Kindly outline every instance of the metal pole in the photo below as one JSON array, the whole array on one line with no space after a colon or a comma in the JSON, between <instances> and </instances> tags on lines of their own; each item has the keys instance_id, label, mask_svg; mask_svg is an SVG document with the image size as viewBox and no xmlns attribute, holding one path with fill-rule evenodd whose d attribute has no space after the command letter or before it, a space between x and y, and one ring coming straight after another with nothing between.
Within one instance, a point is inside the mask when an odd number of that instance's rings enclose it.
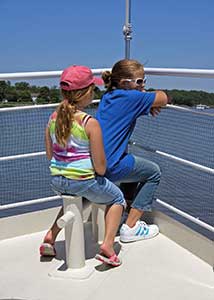
<instances>
[{"instance_id":1,"label":"metal pole","mask_svg":"<svg viewBox=\"0 0 214 300\"><path fill-rule=\"evenodd\" d=\"M125 24L123 28L123 32L125 41L125 58L128 59L130 58L130 40L132 39L131 32L132 34L131 17L131 0L126 0L126 11Z\"/></svg>"}]
</instances>

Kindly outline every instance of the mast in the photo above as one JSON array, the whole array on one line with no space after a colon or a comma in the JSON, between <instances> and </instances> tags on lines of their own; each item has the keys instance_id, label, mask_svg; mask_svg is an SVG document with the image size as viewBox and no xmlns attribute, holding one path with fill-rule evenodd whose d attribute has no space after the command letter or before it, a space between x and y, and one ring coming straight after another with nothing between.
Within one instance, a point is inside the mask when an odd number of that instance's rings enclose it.
<instances>
[{"instance_id":1,"label":"mast","mask_svg":"<svg viewBox=\"0 0 214 300\"><path fill-rule=\"evenodd\" d=\"M125 41L125 57L126 59L130 59L130 42L132 38L131 33L132 33L131 18L131 0L126 0L126 9L125 24L123 28L123 32Z\"/></svg>"}]
</instances>

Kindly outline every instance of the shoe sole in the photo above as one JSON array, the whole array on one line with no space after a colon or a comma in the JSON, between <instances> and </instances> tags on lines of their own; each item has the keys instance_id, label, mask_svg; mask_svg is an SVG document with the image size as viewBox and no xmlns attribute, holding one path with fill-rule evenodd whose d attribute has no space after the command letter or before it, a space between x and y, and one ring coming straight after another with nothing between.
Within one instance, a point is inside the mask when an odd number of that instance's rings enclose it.
<instances>
[{"instance_id":1,"label":"shoe sole","mask_svg":"<svg viewBox=\"0 0 214 300\"><path fill-rule=\"evenodd\" d=\"M154 235L150 236L146 237L148 236L137 236L129 238L124 238L120 237L120 241L124 243L129 243L137 241L150 239L153 238L159 234L159 232L155 233Z\"/></svg>"}]
</instances>

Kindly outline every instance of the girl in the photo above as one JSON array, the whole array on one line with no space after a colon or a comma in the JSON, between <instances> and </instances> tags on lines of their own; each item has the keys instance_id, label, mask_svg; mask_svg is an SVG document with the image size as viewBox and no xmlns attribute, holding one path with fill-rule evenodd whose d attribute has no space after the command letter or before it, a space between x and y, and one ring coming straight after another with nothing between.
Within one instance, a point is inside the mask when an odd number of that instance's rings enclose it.
<instances>
[{"instance_id":1,"label":"girl","mask_svg":"<svg viewBox=\"0 0 214 300\"><path fill-rule=\"evenodd\" d=\"M123 208L125 205L125 200L120 189L104 177L106 170L106 163L103 145L101 129L97 120L86 114L83 110L93 100L93 91L96 83L100 84L102 80L94 77L90 69L83 66L70 66L62 72L60 85L62 93L64 99L56 111L51 116L45 133L46 149L47 156L50 161L50 169L52 177L52 185L53 189L61 193L71 194L80 196L96 203L107 205L105 220L106 228L104 241L100 248L100 253L95 258L114 266L119 266L121 262L115 253L113 247L115 237L120 221ZM43 256L47 255L51 256L55 256L54 242L60 230L55 222L50 230L48 231L40 248L40 254ZM57 218L58 219L62 214L62 208Z\"/></svg>"},{"instance_id":2,"label":"girl","mask_svg":"<svg viewBox=\"0 0 214 300\"><path fill-rule=\"evenodd\" d=\"M161 106L167 105L167 95L161 91L157 91L149 93L144 91L145 81L144 66L137 61L124 59L116 63L113 67L111 72L108 71L103 73L102 77L107 88L107 91L102 98L96 116L102 129L105 150L107 162L107 168L105 176L113 182L123 182L120 186L124 193L126 200L131 204L131 208L125 224L123 224L120 230L120 240L123 242L131 242L139 240L151 238L157 235L160 229L155 225L147 225L145 222L139 221L144 211L150 211L154 194L160 180L160 170L158 165L141 157L137 157L127 152L129 139L135 126L137 118L143 115L147 115L151 112L154 115L158 114Z\"/></svg>"}]
</instances>

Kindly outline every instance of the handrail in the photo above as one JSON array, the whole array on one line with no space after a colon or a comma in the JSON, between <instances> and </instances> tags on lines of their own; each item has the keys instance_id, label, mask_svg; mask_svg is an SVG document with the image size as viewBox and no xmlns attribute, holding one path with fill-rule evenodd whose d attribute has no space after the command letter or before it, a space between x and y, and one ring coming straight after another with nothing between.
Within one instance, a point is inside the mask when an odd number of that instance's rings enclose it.
<instances>
[{"instance_id":1,"label":"handrail","mask_svg":"<svg viewBox=\"0 0 214 300\"><path fill-rule=\"evenodd\" d=\"M143 146L134 141L130 140L130 145L136 146L138 148L145 150L149 152L153 152L161 156L164 156L171 160L176 161L184 165L190 166L195 169L198 170L203 171L207 173L212 174L214 175L214 169L197 163L191 162L193 161L186 160L174 155L161 151L152 148L147 146Z\"/></svg>"},{"instance_id":2,"label":"handrail","mask_svg":"<svg viewBox=\"0 0 214 300\"><path fill-rule=\"evenodd\" d=\"M210 174L214 174L214 169L188 160L183 159L174 155L161 151L160 150L151 148L152 147L143 146L134 141L130 140L130 145L132 145L150 152L154 152L159 155L167 157L169 159L180 162L182 164L193 167L195 169L197 169L205 172ZM28 153L9 156L6 156L0 157L0 161L4 161L17 159L22 158L33 157L37 156L46 155L45 154L44 150L40 152ZM54 107L58 105L58 103L53 103L55 104L38 105L34 105L19 107L6 108L0 109L0 113L2 111L8 111L20 109L30 109L49 107ZM173 105L167 105L168 108L178 109L184 109L186 112L188 109ZM91 102L93 103L97 103L101 100L97 99L96 99Z\"/></svg>"},{"instance_id":3,"label":"handrail","mask_svg":"<svg viewBox=\"0 0 214 300\"><path fill-rule=\"evenodd\" d=\"M202 69L196 69L178 68L145 68L145 73L149 75L157 75L168 76L185 77L189 77L208 78L214 78L214 70Z\"/></svg>"},{"instance_id":4,"label":"handrail","mask_svg":"<svg viewBox=\"0 0 214 300\"><path fill-rule=\"evenodd\" d=\"M15 208L20 207L31 205L44 203L47 202L58 200L62 199L61 198L60 196L49 196L51 197L46 197L32 200L17 202L9 204L0 205L0 211L3 210Z\"/></svg>"},{"instance_id":5,"label":"handrail","mask_svg":"<svg viewBox=\"0 0 214 300\"><path fill-rule=\"evenodd\" d=\"M145 73L148 75L159 75L166 76L187 77L209 78L214 78L214 70L212 69L198 69L176 68L145 68ZM50 71L32 72L28 72L6 73L0 73L0 80L13 80L18 79L16 80L29 79L36 79L53 78L57 78L61 75L62 71L62 70L58 71ZM111 71L111 68L102 68L98 69L92 69L93 74L96 75L100 75L104 71Z\"/></svg>"},{"instance_id":6,"label":"handrail","mask_svg":"<svg viewBox=\"0 0 214 300\"><path fill-rule=\"evenodd\" d=\"M171 211L175 212L175 213L200 226L214 233L214 227L210 225L203 221L202 221L198 218L196 218L173 206L159 199L156 199L156 202L163 206Z\"/></svg>"},{"instance_id":7,"label":"handrail","mask_svg":"<svg viewBox=\"0 0 214 300\"><path fill-rule=\"evenodd\" d=\"M131 141L130 144L137 147L145 150L150 152L154 152L159 155L167 157L167 158L185 165L190 166L195 169L202 171L206 173L213 174L214 176L214 169L200 164L195 163L191 161L183 159L179 157L157 150L155 150L149 147L146 147L142 146L135 142ZM45 155L45 151L40 151L42 152L37 152L31 153L21 154L9 156L0 157L0 161L6 161L13 160L21 158L26 158L40 156Z\"/></svg>"},{"instance_id":8,"label":"handrail","mask_svg":"<svg viewBox=\"0 0 214 300\"><path fill-rule=\"evenodd\" d=\"M192 69L182 69L160 68L145 68L145 73L149 75L175 76L178 77L189 77L210 78L214 78L214 70ZM0 74L0 80L29 79L54 78L60 77L62 71L46 71L44 72L30 72L8 73L4 73ZM191 221L213 232L213 228L212 226L193 217L164 202L157 198L158 203L179 214ZM205 166L194 163L160 151L151 149L147 149L150 151L156 152L157 154L166 156L169 158L191 166L194 168L200 169L206 172L213 174L214 170ZM50 197L32 200L24 202L14 203L6 205L0 205L0 210L5 209L21 206L44 202L49 201L56 200L57 196L53 196L55 197ZM0 112L7 111L26 109L34 109L42 107L54 107L58 105L58 102L53 104L43 105L33 105L18 107L4 108L0 109ZM34 153L23 154L5 157L1 157L0 161L4 160L8 160L25 157L30 157L40 155L44 155L46 152L38 152ZM112 70L109 68L105 68L101 69L92 69L93 74L100 75L103 71L108 70ZM178 107L171 105L167 105L173 108L183 109L185 108ZM99 99L97 99L92 102L95 103L99 102Z\"/></svg>"},{"instance_id":9,"label":"handrail","mask_svg":"<svg viewBox=\"0 0 214 300\"><path fill-rule=\"evenodd\" d=\"M44 104L36 105L38 104L30 105L18 106L12 107L0 108L0 114L1 112L10 111L15 111L19 110L34 109L43 108L47 107L47 108L51 107L55 107L59 105L59 103L52 103L50 104ZM97 103L101 102L100 101L100 99L94 99L92 102L92 104Z\"/></svg>"},{"instance_id":10,"label":"handrail","mask_svg":"<svg viewBox=\"0 0 214 300\"><path fill-rule=\"evenodd\" d=\"M41 151L41 152L28 153L15 155L7 156L0 157L0 161L6 161L13 160L21 158L26 158L40 156L45 155L46 152L45 151Z\"/></svg>"}]
</instances>

